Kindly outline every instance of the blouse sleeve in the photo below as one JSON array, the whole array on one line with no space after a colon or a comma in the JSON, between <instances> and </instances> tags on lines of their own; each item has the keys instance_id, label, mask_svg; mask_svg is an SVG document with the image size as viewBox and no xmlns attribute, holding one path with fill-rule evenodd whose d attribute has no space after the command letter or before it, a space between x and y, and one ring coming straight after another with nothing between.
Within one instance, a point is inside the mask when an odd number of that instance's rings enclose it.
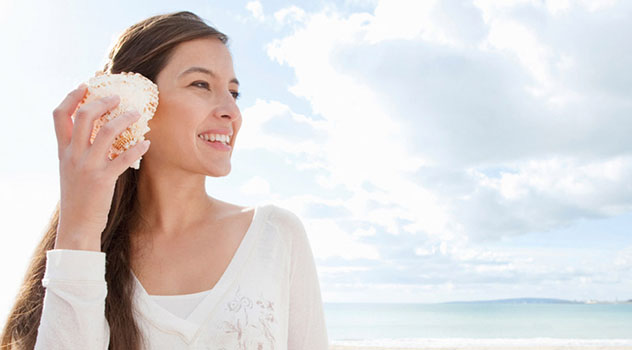
<instances>
[{"instance_id":1,"label":"blouse sleeve","mask_svg":"<svg viewBox=\"0 0 632 350\"><path fill-rule=\"evenodd\" d=\"M57 249L47 251L47 258L45 274L42 283L46 290L44 298L42 313L35 346L35 350L76 349L107 349L109 344L109 326L105 317L105 300L107 293L107 288L105 278L105 253L89 251Z\"/></svg>"},{"instance_id":2,"label":"blouse sleeve","mask_svg":"<svg viewBox=\"0 0 632 350\"><path fill-rule=\"evenodd\" d=\"M318 277L313 254L303 225L299 218L292 213L288 211L287 224L292 234L292 243L290 277L289 325L288 336L288 350L327 350L329 346L321 294Z\"/></svg>"}]
</instances>

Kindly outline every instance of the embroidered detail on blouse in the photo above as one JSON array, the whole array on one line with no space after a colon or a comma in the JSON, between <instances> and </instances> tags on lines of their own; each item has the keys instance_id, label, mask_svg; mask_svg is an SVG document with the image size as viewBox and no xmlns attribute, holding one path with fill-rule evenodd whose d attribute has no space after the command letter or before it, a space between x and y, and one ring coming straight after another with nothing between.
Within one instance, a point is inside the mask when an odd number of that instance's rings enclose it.
<instances>
[{"instance_id":1,"label":"embroidered detail on blouse","mask_svg":"<svg viewBox=\"0 0 632 350\"><path fill-rule=\"evenodd\" d=\"M252 349L261 350L275 350L275 338L271 328L277 323L274 314L274 303L261 297L254 301L252 299L240 294L240 287L238 287L235 293L235 297L230 301L225 304L225 309L230 312L234 313L234 322L224 321L224 333L236 335L240 350Z\"/></svg>"}]
</instances>

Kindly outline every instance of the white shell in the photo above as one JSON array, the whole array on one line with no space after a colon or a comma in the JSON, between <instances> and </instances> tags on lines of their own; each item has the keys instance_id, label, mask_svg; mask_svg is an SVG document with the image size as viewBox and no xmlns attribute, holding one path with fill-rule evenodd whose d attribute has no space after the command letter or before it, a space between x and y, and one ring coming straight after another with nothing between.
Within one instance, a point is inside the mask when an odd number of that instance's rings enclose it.
<instances>
[{"instance_id":1,"label":"white shell","mask_svg":"<svg viewBox=\"0 0 632 350\"><path fill-rule=\"evenodd\" d=\"M111 147L108 155L109 159L114 159L128 148L145 139L143 135L149 131L148 122L153 117L158 105L158 87L150 80L138 73L125 72L117 74L101 74L89 79L87 92L79 106L98 99L112 95L120 95L120 102L118 106L95 121L90 141L92 145L100 128L106 123L127 111L134 110L141 114L140 118L117 137ZM141 157L130 166L135 169L139 169Z\"/></svg>"}]
</instances>

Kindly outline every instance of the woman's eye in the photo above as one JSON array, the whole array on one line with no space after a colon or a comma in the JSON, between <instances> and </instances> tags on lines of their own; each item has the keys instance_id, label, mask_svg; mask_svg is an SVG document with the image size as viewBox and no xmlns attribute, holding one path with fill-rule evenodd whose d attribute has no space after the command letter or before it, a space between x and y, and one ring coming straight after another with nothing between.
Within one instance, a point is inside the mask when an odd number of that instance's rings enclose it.
<instances>
[{"instance_id":1,"label":"woman's eye","mask_svg":"<svg viewBox=\"0 0 632 350\"><path fill-rule=\"evenodd\" d=\"M195 81L197 82L193 82L191 85L199 87L201 87L208 90L209 88L209 84L207 82L199 81Z\"/></svg>"},{"instance_id":2,"label":"woman's eye","mask_svg":"<svg viewBox=\"0 0 632 350\"><path fill-rule=\"evenodd\" d=\"M197 81L190 84L193 86L200 87L206 89L206 90L210 90L210 87L208 83L204 81ZM241 95L239 92L235 91L230 91L231 94L234 99L237 100L240 96Z\"/></svg>"}]
</instances>

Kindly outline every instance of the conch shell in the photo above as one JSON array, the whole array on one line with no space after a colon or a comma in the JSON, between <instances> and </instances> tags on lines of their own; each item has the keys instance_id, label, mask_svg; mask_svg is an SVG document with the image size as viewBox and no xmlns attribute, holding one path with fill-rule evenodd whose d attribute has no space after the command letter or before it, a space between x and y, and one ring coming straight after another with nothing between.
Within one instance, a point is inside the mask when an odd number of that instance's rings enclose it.
<instances>
[{"instance_id":1,"label":"conch shell","mask_svg":"<svg viewBox=\"0 0 632 350\"><path fill-rule=\"evenodd\" d=\"M152 81L138 73L126 72L116 74L98 73L87 82L88 89L79 106L98 99L112 95L120 96L120 104L115 108L94 121L90 142L92 144L100 128L111 120L130 110L136 110L142 115L137 121L116 137L109 151L108 158L112 160L135 144L144 140L144 136L150 129L147 122L153 117L158 105L158 87ZM139 169L142 156L130 166L135 169Z\"/></svg>"}]
</instances>

